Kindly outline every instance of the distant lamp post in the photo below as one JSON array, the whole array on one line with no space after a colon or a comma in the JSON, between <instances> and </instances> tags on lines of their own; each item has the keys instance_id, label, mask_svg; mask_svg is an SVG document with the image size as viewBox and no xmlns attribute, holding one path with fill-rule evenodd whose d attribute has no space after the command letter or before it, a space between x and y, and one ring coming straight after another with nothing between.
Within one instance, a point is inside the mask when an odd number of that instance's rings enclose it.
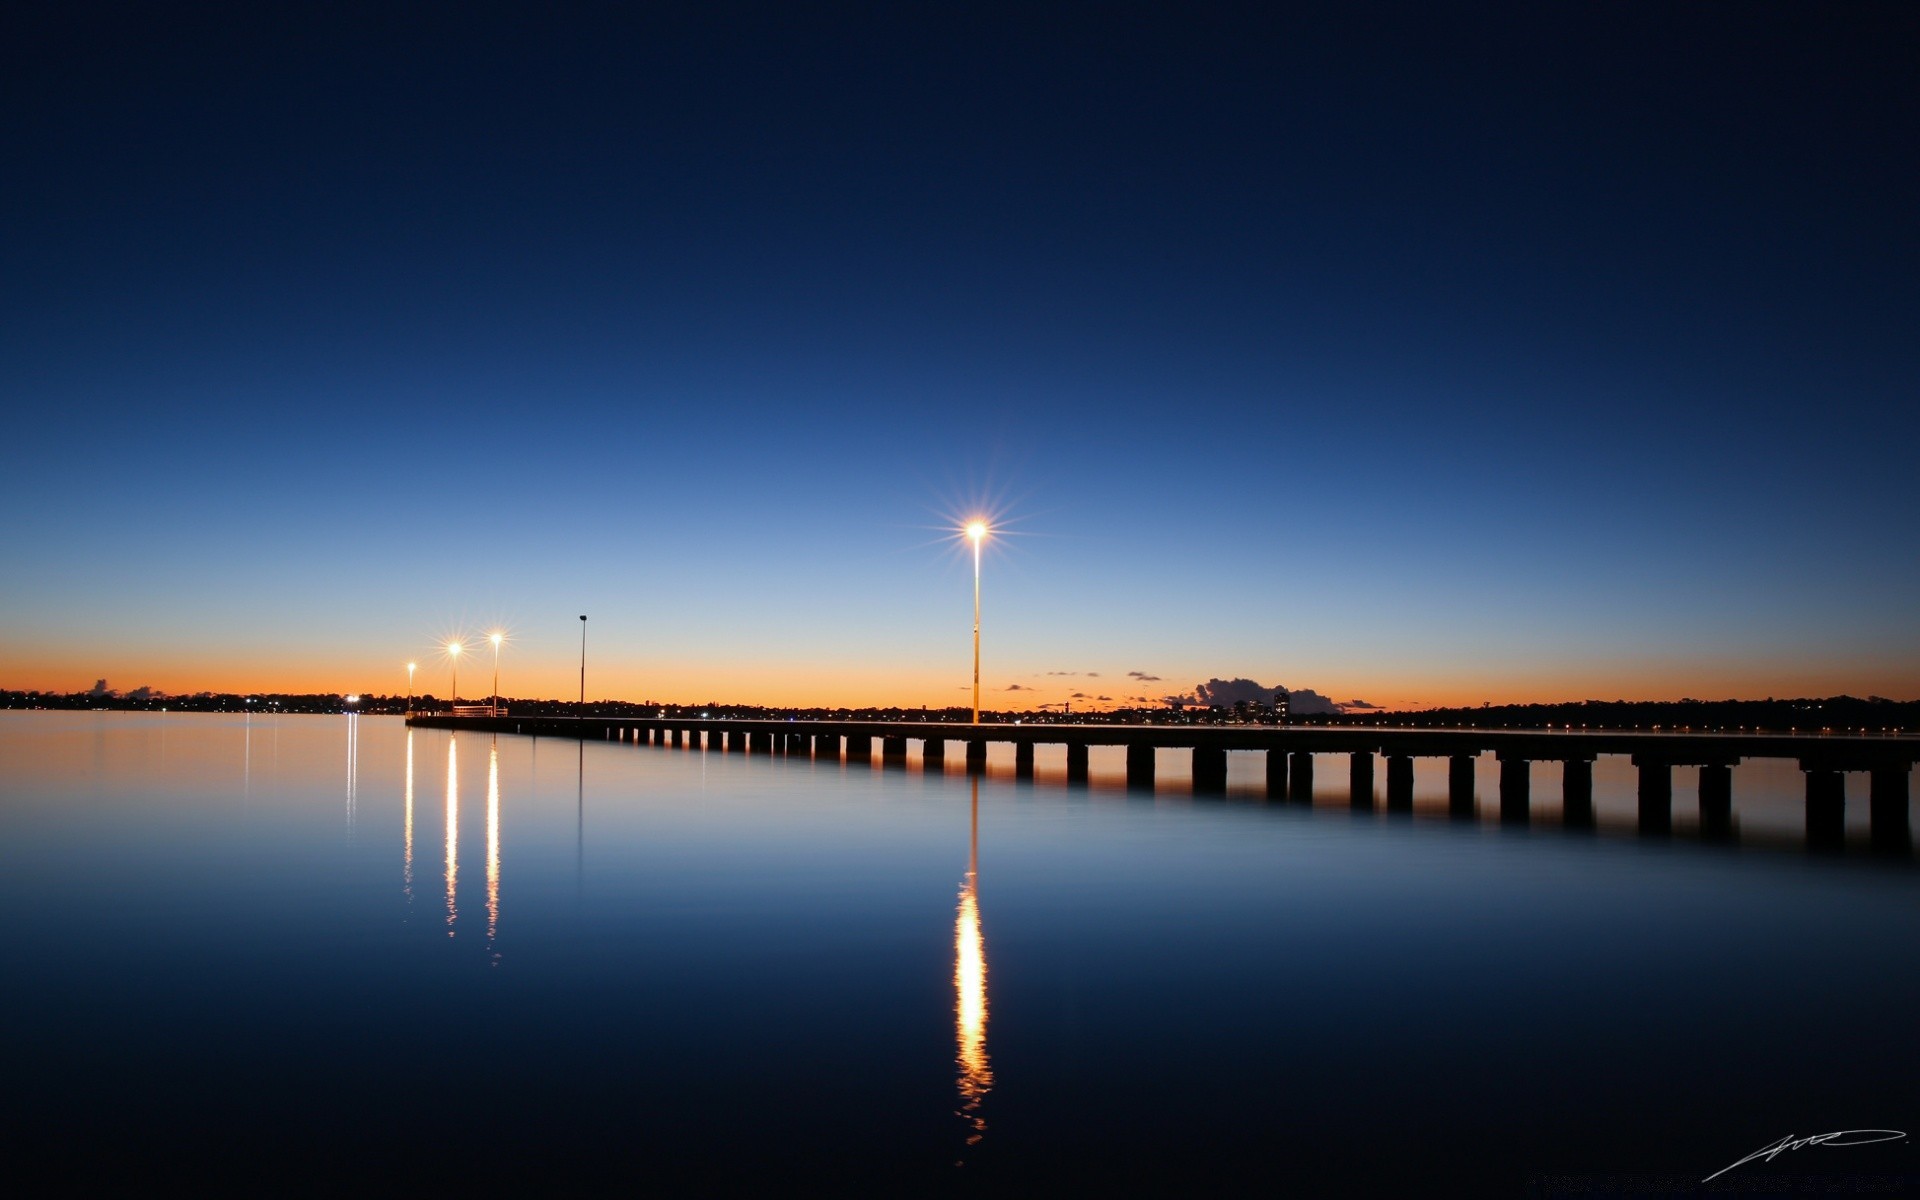
<instances>
[{"instance_id":1,"label":"distant lamp post","mask_svg":"<svg viewBox=\"0 0 1920 1200\"><path fill-rule=\"evenodd\" d=\"M583 614L578 617L582 624L579 699L579 715L584 717L584 677L586 657L586 628L587 616Z\"/></svg>"},{"instance_id":2,"label":"distant lamp post","mask_svg":"<svg viewBox=\"0 0 1920 1200\"><path fill-rule=\"evenodd\" d=\"M965 533L973 545L974 573L973 672L973 708L972 723L980 724L980 580L981 546L989 528L984 521L974 520L966 526Z\"/></svg>"},{"instance_id":3,"label":"distant lamp post","mask_svg":"<svg viewBox=\"0 0 1920 1200\"><path fill-rule=\"evenodd\" d=\"M463 650L462 644L456 640L448 643L447 650L450 658L452 678L452 694L450 700L450 716L457 707L458 694L457 683L457 665L459 657Z\"/></svg>"},{"instance_id":4,"label":"distant lamp post","mask_svg":"<svg viewBox=\"0 0 1920 1200\"><path fill-rule=\"evenodd\" d=\"M494 650L494 670L492 707L497 715L499 707L499 655L504 636L500 631L494 631L489 638Z\"/></svg>"},{"instance_id":5,"label":"distant lamp post","mask_svg":"<svg viewBox=\"0 0 1920 1200\"><path fill-rule=\"evenodd\" d=\"M408 694L406 710L408 716L412 715L412 709L414 686L414 677L417 663L411 661L406 664L408 677Z\"/></svg>"}]
</instances>

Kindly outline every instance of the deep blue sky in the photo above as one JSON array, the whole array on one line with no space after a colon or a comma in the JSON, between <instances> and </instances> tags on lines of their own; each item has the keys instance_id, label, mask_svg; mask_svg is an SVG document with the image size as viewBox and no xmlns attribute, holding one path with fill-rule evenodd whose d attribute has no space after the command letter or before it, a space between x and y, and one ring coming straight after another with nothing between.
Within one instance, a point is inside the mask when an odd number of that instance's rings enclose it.
<instances>
[{"instance_id":1,"label":"deep blue sky","mask_svg":"<svg viewBox=\"0 0 1920 1200\"><path fill-rule=\"evenodd\" d=\"M508 692L570 694L579 612L591 613L596 691L631 698L934 703L959 699L968 674L969 567L943 530L979 505L1008 526L986 561L987 686L1036 688L1035 700L1166 694L1236 674L1386 704L1587 697L1920 692L1920 537L1915 536L1920 330L1920 9L1910 4L1149 6L1095 5L431 7L9 6L0 31L0 388L9 416L0 461L14 503L0 579L0 686L386 687L438 637L505 621L515 636Z\"/></svg>"}]
</instances>

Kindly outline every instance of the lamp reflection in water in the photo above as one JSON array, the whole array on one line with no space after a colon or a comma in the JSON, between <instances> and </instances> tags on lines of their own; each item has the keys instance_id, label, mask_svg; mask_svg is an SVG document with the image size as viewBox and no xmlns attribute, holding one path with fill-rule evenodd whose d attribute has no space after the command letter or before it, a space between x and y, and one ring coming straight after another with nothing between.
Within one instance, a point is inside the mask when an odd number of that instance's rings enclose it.
<instances>
[{"instance_id":1,"label":"lamp reflection in water","mask_svg":"<svg viewBox=\"0 0 1920 1200\"><path fill-rule=\"evenodd\" d=\"M357 812L358 713L349 711L346 715L347 729L346 801L346 832L349 845L354 841ZM358 698L349 696L349 703Z\"/></svg>"},{"instance_id":2,"label":"lamp reflection in water","mask_svg":"<svg viewBox=\"0 0 1920 1200\"><path fill-rule=\"evenodd\" d=\"M456 891L458 868L457 844L458 836L458 774L456 754L456 738L449 733L447 769L445 873L448 937L455 936L454 924L457 918Z\"/></svg>"},{"instance_id":3,"label":"lamp reflection in water","mask_svg":"<svg viewBox=\"0 0 1920 1200\"><path fill-rule=\"evenodd\" d=\"M409 727L406 732L405 757L403 866L403 894L410 910L413 894L414 774L414 731Z\"/></svg>"},{"instance_id":4,"label":"lamp reflection in water","mask_svg":"<svg viewBox=\"0 0 1920 1200\"><path fill-rule=\"evenodd\" d=\"M500 864L499 821L500 802L497 734L490 749L487 818L487 928L486 935L492 964L497 966L499 957L494 948L499 912Z\"/></svg>"},{"instance_id":5,"label":"lamp reflection in water","mask_svg":"<svg viewBox=\"0 0 1920 1200\"><path fill-rule=\"evenodd\" d=\"M959 1105L957 1113L967 1124L966 1146L976 1145L983 1137L986 1125L978 1110L994 1082L986 1046L987 1005L986 966L977 892L978 778L972 782L969 861L957 908L955 932L955 1002Z\"/></svg>"}]
</instances>

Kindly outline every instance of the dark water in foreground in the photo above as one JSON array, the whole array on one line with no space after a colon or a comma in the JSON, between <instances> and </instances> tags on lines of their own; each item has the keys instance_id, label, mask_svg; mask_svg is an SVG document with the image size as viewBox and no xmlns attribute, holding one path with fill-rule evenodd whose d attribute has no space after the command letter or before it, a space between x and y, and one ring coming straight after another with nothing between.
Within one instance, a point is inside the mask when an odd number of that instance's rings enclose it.
<instances>
[{"instance_id":1,"label":"dark water in foreground","mask_svg":"<svg viewBox=\"0 0 1920 1200\"><path fill-rule=\"evenodd\" d=\"M0 912L4 919L5 1150L14 1179L50 1171L51 1191L241 1188L261 1193L736 1188L790 1192L1055 1192L1489 1195L1680 1190L1783 1136L1869 1128L1920 1132L1920 869L1871 857L1806 855L1775 839L1738 847L1378 814L1066 785L737 755L414 730L385 718L0 713ZM1728 1173L1718 1188L1882 1190L1920 1182L1913 1141L1805 1148ZM1735 797L1764 818L1767 797Z\"/></svg>"}]
</instances>

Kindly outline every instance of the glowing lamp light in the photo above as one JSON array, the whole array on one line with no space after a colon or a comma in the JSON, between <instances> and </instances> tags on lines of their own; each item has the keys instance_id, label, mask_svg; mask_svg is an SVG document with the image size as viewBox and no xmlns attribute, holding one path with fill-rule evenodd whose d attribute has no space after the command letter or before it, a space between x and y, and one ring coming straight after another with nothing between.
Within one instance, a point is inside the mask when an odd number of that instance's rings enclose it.
<instances>
[{"instance_id":1,"label":"glowing lamp light","mask_svg":"<svg viewBox=\"0 0 1920 1200\"><path fill-rule=\"evenodd\" d=\"M497 711L499 707L499 672L500 650L504 637L503 631L495 630L490 634L488 639L491 643L494 650L494 666L492 707Z\"/></svg>"},{"instance_id":2,"label":"glowing lamp light","mask_svg":"<svg viewBox=\"0 0 1920 1200\"><path fill-rule=\"evenodd\" d=\"M980 724L980 570L982 541L988 532L988 525L984 520L976 519L965 525L964 533L972 541L974 566L973 678L972 724Z\"/></svg>"}]
</instances>

